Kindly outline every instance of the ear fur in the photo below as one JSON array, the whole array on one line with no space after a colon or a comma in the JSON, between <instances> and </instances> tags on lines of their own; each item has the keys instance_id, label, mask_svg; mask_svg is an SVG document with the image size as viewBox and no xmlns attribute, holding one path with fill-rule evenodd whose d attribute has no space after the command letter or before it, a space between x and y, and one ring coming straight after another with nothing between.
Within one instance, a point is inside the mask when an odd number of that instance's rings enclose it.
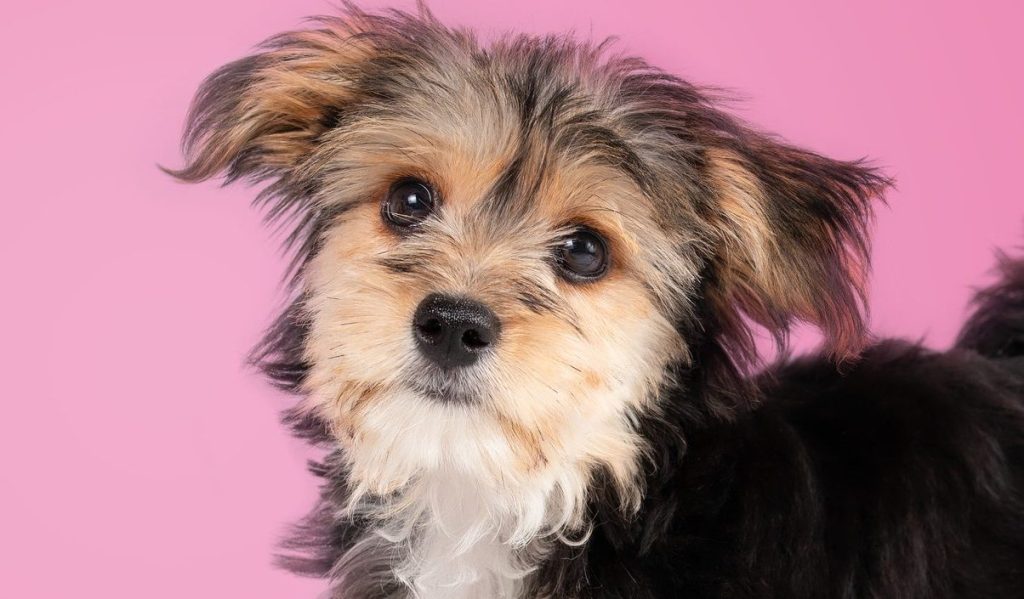
<instances>
[{"instance_id":1,"label":"ear fur","mask_svg":"<svg viewBox=\"0 0 1024 599\"><path fill-rule=\"evenodd\" d=\"M186 165L179 170L164 169L175 177L190 182L205 180L224 172L227 183L243 177L256 181L282 176L309 156L318 137L354 98L353 80L358 74L358 65L369 57L372 45L360 36L365 14L350 11L346 19L328 18L319 19L324 28L286 33L267 40L257 54L231 62L214 72L202 83L189 112L183 142Z\"/></svg>"},{"instance_id":2,"label":"ear fur","mask_svg":"<svg viewBox=\"0 0 1024 599\"><path fill-rule=\"evenodd\" d=\"M223 174L227 184L242 178L254 183L271 181L254 200L257 205L270 205L265 218L289 224L291 229L284 245L294 252L288 280L295 286L302 267L313 254L323 229L330 223L335 212L312 205L316 182L302 167L316 161L318 138L334 126L361 99L357 84L368 62L379 54L373 35L383 30L399 28L399 20L370 15L345 1L342 16L315 19L320 28L280 34L263 43L257 53L220 67L201 84L189 111L182 145L186 159L182 169L163 169L180 180L194 183ZM303 352L308 326L303 309L303 295L297 294L288 308L253 351L249 359L282 388L298 392L308 369ZM297 411L286 415L286 421L301 435L318 441L327 437L322 424ZM422 6L420 19L433 20Z\"/></svg>"},{"instance_id":3,"label":"ear fur","mask_svg":"<svg viewBox=\"0 0 1024 599\"><path fill-rule=\"evenodd\" d=\"M862 163L837 161L793 147L756 132L747 131L705 150L706 174L715 195L712 223L717 248L713 259L719 272L710 299L718 304L718 313L730 331L745 337L738 343L753 352L753 340L738 311L768 329L783 348L793 321L809 322L822 329L828 350L840 360L856 355L865 339L865 288L869 259L868 227L872 214L872 200L882 194L890 181Z\"/></svg>"}]
</instances>

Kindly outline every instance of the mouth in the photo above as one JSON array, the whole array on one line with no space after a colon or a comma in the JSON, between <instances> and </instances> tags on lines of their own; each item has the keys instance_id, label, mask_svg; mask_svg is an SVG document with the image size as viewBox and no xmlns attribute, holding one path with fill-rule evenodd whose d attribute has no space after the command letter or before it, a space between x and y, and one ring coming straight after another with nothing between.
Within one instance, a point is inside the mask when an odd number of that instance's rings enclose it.
<instances>
[{"instance_id":1,"label":"mouth","mask_svg":"<svg viewBox=\"0 0 1024 599\"><path fill-rule=\"evenodd\" d=\"M411 390L430 399L444 404L471 405L481 402L482 393L455 370L429 369L433 372L421 372L416 376L411 376L407 384Z\"/></svg>"}]
</instances>

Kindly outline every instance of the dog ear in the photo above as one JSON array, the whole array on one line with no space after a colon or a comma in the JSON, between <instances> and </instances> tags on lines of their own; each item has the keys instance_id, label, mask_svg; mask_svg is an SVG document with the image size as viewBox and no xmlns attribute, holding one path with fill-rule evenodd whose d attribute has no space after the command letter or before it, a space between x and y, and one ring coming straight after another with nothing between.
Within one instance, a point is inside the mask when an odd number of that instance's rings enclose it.
<instances>
[{"instance_id":1,"label":"dog ear","mask_svg":"<svg viewBox=\"0 0 1024 599\"><path fill-rule=\"evenodd\" d=\"M747 129L708 148L705 153L706 174L714 196L711 220L716 249L714 259L717 275L709 292L726 329L744 337L738 343L753 350L752 335L737 310L769 330L782 348L794 320L812 323L822 330L829 350L839 360L856 354L864 340L865 287L869 260L868 226L872 213L872 199L880 197L890 181L862 163L837 161L778 142L768 136Z\"/></svg>"},{"instance_id":2,"label":"dog ear","mask_svg":"<svg viewBox=\"0 0 1024 599\"><path fill-rule=\"evenodd\" d=\"M359 65L371 54L371 45L361 38L359 14L354 12L350 19L324 19L325 28L281 34L265 42L258 53L223 66L208 77L197 92L188 115L183 142L186 165L178 170L164 169L172 175L188 182L202 181L224 172L227 183L243 177L255 181L282 176L312 153L316 140L354 99L353 79L357 76Z\"/></svg>"}]
</instances>

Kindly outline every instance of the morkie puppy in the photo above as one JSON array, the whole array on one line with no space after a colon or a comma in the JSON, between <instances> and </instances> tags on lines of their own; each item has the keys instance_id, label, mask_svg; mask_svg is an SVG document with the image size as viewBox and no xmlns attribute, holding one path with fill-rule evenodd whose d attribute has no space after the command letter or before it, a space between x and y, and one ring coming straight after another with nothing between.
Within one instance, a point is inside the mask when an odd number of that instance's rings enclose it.
<instances>
[{"instance_id":1,"label":"morkie puppy","mask_svg":"<svg viewBox=\"0 0 1024 599\"><path fill-rule=\"evenodd\" d=\"M285 545L282 563L299 573L328 577L333 598L860 598L1024 597L1024 263L1003 259L1003 281L983 294L956 347L942 354L896 340L866 344L863 315L870 215L889 180L865 163L836 161L784 143L728 115L708 92L648 65L566 37L513 36L482 46L469 31L446 28L428 12L371 14L347 4L341 16L318 19L316 28L274 36L256 54L226 65L202 83L187 122L184 168L170 172L186 182L216 177L266 183L256 202L291 224L293 300L254 353L254 361L280 386L302 397L285 418L297 433L329 451L312 469L324 481L321 502ZM826 339L822 353L758 368L753 326L764 327L784 349L791 324L814 323Z\"/></svg>"}]
</instances>

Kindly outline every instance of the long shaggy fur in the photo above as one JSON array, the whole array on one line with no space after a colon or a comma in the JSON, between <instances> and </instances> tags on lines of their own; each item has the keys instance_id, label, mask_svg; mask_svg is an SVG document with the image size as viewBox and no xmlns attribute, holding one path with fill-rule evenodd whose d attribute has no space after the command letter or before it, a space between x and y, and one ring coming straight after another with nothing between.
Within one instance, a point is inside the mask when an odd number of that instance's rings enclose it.
<instances>
[{"instance_id":1,"label":"long shaggy fur","mask_svg":"<svg viewBox=\"0 0 1024 599\"><path fill-rule=\"evenodd\" d=\"M290 228L292 300L252 356L276 385L302 397L284 418L297 434L329 451L311 470L324 481L320 503L285 544L281 564L299 573L329 578L335 599L443 598L941 598L1024 597L1024 262L1002 258L1000 282L981 293L956 347L945 353L890 339L865 346L864 311L871 212L890 181L862 161L837 161L787 144L730 116L713 93L606 48L561 37L509 36L483 47L470 32L447 28L426 11L371 14L346 4L342 14L267 41L256 54L224 66L203 82L190 113L184 140L186 165L171 174L190 182L217 176L263 184L256 202ZM441 373L424 362L410 335L410 318L423 298L435 292L467 296L488 305L502 321L502 337L493 352L472 368ZM613 257L606 277L580 286L557 277L551 251L579 225L601 232ZM411 177L431 183L441 208L412 235L400 236L381 223L380 201L392 184ZM822 353L759 368L752 323L768 331L782 348L795 321L817 325L826 340Z\"/></svg>"}]
</instances>

